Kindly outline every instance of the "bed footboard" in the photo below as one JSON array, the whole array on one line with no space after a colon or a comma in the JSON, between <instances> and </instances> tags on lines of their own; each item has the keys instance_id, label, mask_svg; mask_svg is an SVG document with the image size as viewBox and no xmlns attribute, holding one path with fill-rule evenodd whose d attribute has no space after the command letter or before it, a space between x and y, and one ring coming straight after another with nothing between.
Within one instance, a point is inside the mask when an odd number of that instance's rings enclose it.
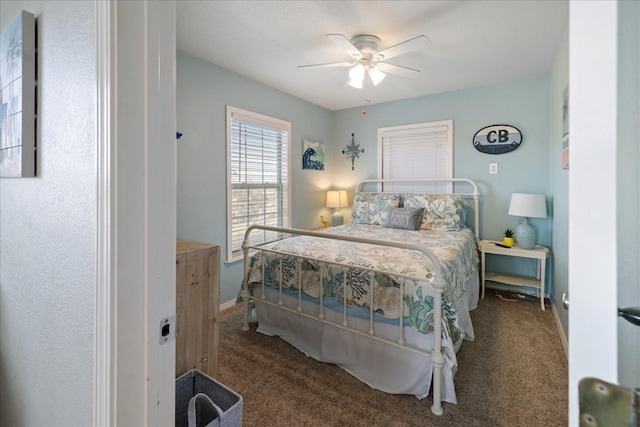
<instances>
[{"instance_id":1,"label":"bed footboard","mask_svg":"<svg viewBox=\"0 0 640 427\"><path fill-rule=\"evenodd\" d=\"M281 299L277 302L272 302L264 299L264 291L265 281L263 273L262 283L257 286L263 286L261 303L268 304L304 317L336 327L391 345L401 347L407 350L428 355L433 365L432 395L433 403L430 410L435 414L440 416L443 412L442 403L442 380L445 361L442 348L442 296L445 284L441 266L435 254L425 246L408 243L375 239L369 239L352 236L287 228L253 225L246 231L242 247L244 255L244 277L242 285L241 296L244 307L244 322L241 330L249 331L249 302L252 297L249 284L250 276L249 251L256 249L271 252L279 256L290 255L274 250L251 246L249 237L252 231L257 230L271 231L293 235L311 236L319 238L361 243L419 251L428 257L433 266L433 273L431 279L419 278L407 274L393 273L394 276L416 279L429 284L433 298L433 348L431 352L427 352L406 346L403 333L404 319L403 309L404 305L402 283L399 291L400 299L399 303L400 311L398 328L399 332L397 339L391 340L376 336L374 328L374 290L370 292L371 303L369 304L369 331L366 332L351 328L347 320L347 292L343 290L342 312L342 323L331 322L324 318L323 311L323 294L321 290L319 300L320 308L319 313L312 314L303 312L300 302L302 297L302 286L300 282L297 290L298 305L295 309L284 306ZM351 268L355 266L340 262L323 260L307 257L299 257L298 267L303 260L317 262L321 265L335 265L343 269ZM361 270L368 270L371 277L375 274L383 271L367 267L356 267ZM343 289L347 287L347 275L343 274ZM281 295L283 287L281 279L278 287ZM303 276L298 273L298 281ZM320 274L321 286L322 290L322 274ZM281 270L279 277L283 277Z\"/></svg>"}]
</instances>

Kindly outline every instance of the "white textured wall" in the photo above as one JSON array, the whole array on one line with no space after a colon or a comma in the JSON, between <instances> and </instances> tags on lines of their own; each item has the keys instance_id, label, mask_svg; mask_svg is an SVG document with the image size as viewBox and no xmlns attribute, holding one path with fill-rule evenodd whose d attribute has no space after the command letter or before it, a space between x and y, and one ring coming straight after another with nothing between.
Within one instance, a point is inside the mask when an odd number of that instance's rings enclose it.
<instances>
[{"instance_id":1,"label":"white textured wall","mask_svg":"<svg viewBox=\"0 0 640 427\"><path fill-rule=\"evenodd\" d=\"M95 17L93 1L7 1L0 2L0 21L3 29L21 8L36 15L38 48L38 75L37 178L0 179L0 425L54 426L92 425L93 363L95 230L96 206L95 183Z\"/></svg>"}]
</instances>

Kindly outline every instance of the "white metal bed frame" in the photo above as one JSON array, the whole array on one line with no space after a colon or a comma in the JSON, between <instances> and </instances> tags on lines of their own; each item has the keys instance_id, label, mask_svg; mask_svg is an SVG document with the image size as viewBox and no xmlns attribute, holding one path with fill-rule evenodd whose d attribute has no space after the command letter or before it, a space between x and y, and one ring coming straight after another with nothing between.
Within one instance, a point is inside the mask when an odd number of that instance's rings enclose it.
<instances>
[{"instance_id":1,"label":"white metal bed frame","mask_svg":"<svg viewBox=\"0 0 640 427\"><path fill-rule=\"evenodd\" d=\"M375 336L373 302L369 308L369 329L368 333L349 327L347 312L347 292L344 292L342 323L335 323L324 318L322 291L319 300L320 308L319 313L311 314L302 312L302 285L298 283L298 304L295 310L282 304L282 279L278 286L279 298L277 304L265 298L265 288L264 273L260 286L262 286L261 302L295 314L381 342L430 357L434 368L433 375L433 393L431 411L436 415L442 415L442 371L445 361L442 351L442 295L445 285L441 266L435 254L426 246L380 239L372 239L336 234L289 228L253 225L247 229L242 246L244 254L244 277L242 285L241 296L244 306L244 316L243 331L249 331L249 304L251 296L249 289L249 253L251 249L275 253L283 256L291 254L252 246L249 241L250 233L255 230L265 230L294 235L303 235L329 239L363 243L419 251L426 255L433 264L433 275L429 280L395 272L392 276L416 279L430 285L434 301L433 340L433 350L429 352L405 346L403 326L404 315L403 290L402 283L399 294L400 302L399 333L397 342ZM454 192L437 194L454 194L463 197L472 197L474 201L474 230L477 242L479 238L479 192L477 184L473 181L465 178L455 178L451 179L391 180L365 180L358 183L355 192L362 191L363 186L370 183L401 182L421 183L458 182L470 184L474 192ZM354 268L349 264L297 256L297 269L301 268L301 259L317 261L323 266L329 264L338 265L344 268ZM370 275L383 271L372 268L357 267L361 270L368 270ZM347 275L343 274L343 286L346 287ZM372 288L371 295L372 302L374 293ZM280 278L284 277L280 270ZM298 274L299 282L302 275ZM322 270L319 275L322 279Z\"/></svg>"}]
</instances>

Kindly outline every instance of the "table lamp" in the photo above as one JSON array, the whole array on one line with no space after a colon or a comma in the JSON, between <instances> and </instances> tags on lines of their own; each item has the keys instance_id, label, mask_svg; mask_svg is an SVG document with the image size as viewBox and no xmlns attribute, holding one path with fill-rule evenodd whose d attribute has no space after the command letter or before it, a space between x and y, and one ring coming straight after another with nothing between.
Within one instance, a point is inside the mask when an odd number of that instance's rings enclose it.
<instances>
[{"instance_id":1,"label":"table lamp","mask_svg":"<svg viewBox=\"0 0 640 427\"><path fill-rule=\"evenodd\" d=\"M508 214L514 216L521 216L524 218L522 223L518 225L515 231L515 239L521 249L533 249L536 243L537 237L535 228L528 223L528 218L547 218L546 198L544 194L512 193Z\"/></svg>"},{"instance_id":2,"label":"table lamp","mask_svg":"<svg viewBox=\"0 0 640 427\"><path fill-rule=\"evenodd\" d=\"M340 208L347 207L348 205L347 193L346 190L341 190L337 191L327 191L327 201L326 206L329 208L336 208L332 216L332 226L342 225L344 221L343 215L340 212Z\"/></svg>"}]
</instances>

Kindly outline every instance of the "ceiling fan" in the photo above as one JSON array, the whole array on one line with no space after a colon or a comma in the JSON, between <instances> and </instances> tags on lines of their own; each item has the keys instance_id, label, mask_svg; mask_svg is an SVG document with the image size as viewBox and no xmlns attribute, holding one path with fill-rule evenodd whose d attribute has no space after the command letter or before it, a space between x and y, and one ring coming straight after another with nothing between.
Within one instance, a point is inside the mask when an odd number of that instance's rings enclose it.
<instances>
[{"instance_id":1,"label":"ceiling fan","mask_svg":"<svg viewBox=\"0 0 640 427\"><path fill-rule=\"evenodd\" d=\"M380 83L388 73L410 76L420 71L415 69L385 62L389 59L416 50L427 47L432 43L426 36L421 35L397 44L381 51L378 50L380 41L379 37L372 35L358 35L349 40L344 34L327 34L328 38L345 50L352 57L352 62L343 62L303 65L297 68L344 67L351 67L348 84L355 88L362 88L366 72L374 86Z\"/></svg>"}]
</instances>

